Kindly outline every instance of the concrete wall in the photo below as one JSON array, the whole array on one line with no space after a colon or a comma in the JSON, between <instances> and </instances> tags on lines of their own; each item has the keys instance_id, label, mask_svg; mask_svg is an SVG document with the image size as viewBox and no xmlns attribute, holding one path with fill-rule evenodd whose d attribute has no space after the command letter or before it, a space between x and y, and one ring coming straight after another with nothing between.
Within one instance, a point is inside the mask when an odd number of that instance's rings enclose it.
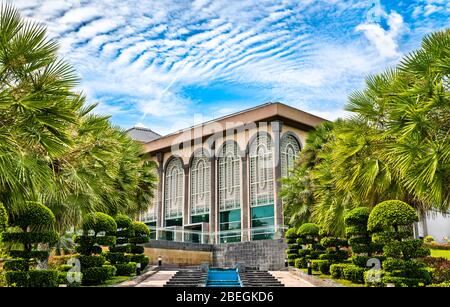
<instances>
[{"instance_id":1,"label":"concrete wall","mask_svg":"<svg viewBox=\"0 0 450 307\"><path fill-rule=\"evenodd\" d=\"M159 240L151 240L150 242L144 245L144 252L150 259L150 264L156 264L158 261L158 257L161 256L164 264L194 265L199 265L206 262L212 265L213 261L213 249L212 245L206 244L199 244L178 242Z\"/></svg>"},{"instance_id":2,"label":"concrete wall","mask_svg":"<svg viewBox=\"0 0 450 307\"><path fill-rule=\"evenodd\" d=\"M262 270L277 270L285 267L285 251L287 248L287 244L281 239L277 240L264 240L225 244L218 244L214 245L213 261L213 265L219 267L236 267L237 263L243 263L247 267L256 267Z\"/></svg>"},{"instance_id":3,"label":"concrete wall","mask_svg":"<svg viewBox=\"0 0 450 307\"><path fill-rule=\"evenodd\" d=\"M277 270L285 267L285 251L288 245L281 239L277 240L264 240L222 244L199 244L157 240L153 240L149 243L144 245L146 255L149 256L152 264L156 264L159 256L161 256L164 264L198 265L207 262L212 266L219 267L236 267L238 263L242 263L247 267L256 267L263 270Z\"/></svg>"}]
</instances>

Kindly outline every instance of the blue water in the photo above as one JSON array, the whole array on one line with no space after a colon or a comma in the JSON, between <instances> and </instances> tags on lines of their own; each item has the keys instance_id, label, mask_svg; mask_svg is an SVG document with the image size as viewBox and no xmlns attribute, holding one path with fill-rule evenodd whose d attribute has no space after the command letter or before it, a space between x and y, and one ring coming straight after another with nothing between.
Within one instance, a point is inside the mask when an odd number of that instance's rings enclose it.
<instances>
[{"instance_id":1,"label":"blue water","mask_svg":"<svg viewBox=\"0 0 450 307\"><path fill-rule=\"evenodd\" d=\"M242 287L238 273L236 269L209 269L208 274L207 280L206 287Z\"/></svg>"}]
</instances>

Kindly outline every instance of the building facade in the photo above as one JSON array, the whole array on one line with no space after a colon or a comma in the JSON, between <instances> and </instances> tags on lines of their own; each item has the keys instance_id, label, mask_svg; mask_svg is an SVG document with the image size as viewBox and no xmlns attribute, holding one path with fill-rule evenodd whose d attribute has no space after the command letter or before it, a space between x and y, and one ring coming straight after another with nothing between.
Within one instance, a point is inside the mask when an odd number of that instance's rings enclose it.
<instances>
[{"instance_id":1,"label":"building facade","mask_svg":"<svg viewBox=\"0 0 450 307\"><path fill-rule=\"evenodd\" d=\"M153 205L148 211L141 214L140 219L153 229L154 239L216 244L281 238L284 228L282 200L279 193L281 186L280 178L288 176L298 155L305 143L307 133L324 121L324 119L280 103L268 103L263 105L200 124L165 136L160 136L151 131L149 138L145 140L145 132L139 131L139 135L144 140L145 155L157 164L159 182ZM129 135L138 133L131 128Z\"/></svg>"}]
</instances>

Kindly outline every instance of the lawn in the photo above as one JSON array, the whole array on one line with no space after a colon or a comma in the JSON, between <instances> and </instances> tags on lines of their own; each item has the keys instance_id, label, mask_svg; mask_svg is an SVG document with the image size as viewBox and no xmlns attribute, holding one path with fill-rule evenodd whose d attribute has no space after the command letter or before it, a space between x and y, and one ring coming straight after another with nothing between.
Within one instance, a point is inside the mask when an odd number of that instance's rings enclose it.
<instances>
[{"instance_id":1,"label":"lawn","mask_svg":"<svg viewBox=\"0 0 450 307\"><path fill-rule=\"evenodd\" d=\"M448 259L450 259L450 250L445 250L431 249L431 256L434 257L440 257Z\"/></svg>"},{"instance_id":2,"label":"lawn","mask_svg":"<svg viewBox=\"0 0 450 307\"><path fill-rule=\"evenodd\" d=\"M106 281L105 283L97 285L89 286L90 287L106 287L115 285L120 283L131 279L135 277L136 276L130 276L132 277L126 276L114 276L113 278Z\"/></svg>"},{"instance_id":3,"label":"lawn","mask_svg":"<svg viewBox=\"0 0 450 307\"><path fill-rule=\"evenodd\" d=\"M332 275L326 275L321 273L317 271L313 271L313 276L317 277L321 279L326 279L331 280L346 287L364 287L364 285L362 284L357 284L353 283L350 281L342 279L335 279L330 276ZM307 273L307 269L300 269L305 273Z\"/></svg>"}]
</instances>

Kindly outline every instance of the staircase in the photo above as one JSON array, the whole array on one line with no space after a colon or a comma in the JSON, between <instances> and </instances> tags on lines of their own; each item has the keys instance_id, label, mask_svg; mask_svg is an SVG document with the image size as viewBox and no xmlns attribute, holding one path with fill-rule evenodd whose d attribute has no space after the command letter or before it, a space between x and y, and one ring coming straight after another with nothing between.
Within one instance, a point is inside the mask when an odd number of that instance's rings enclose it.
<instances>
[{"instance_id":1,"label":"staircase","mask_svg":"<svg viewBox=\"0 0 450 307\"><path fill-rule=\"evenodd\" d=\"M244 287L283 287L285 286L267 271L251 270L247 270L239 273L242 283Z\"/></svg>"},{"instance_id":2,"label":"staircase","mask_svg":"<svg viewBox=\"0 0 450 307\"><path fill-rule=\"evenodd\" d=\"M201 271L201 270L191 269L186 270L181 270L176 273L163 287L204 287L206 282L207 277L207 273Z\"/></svg>"}]
</instances>

